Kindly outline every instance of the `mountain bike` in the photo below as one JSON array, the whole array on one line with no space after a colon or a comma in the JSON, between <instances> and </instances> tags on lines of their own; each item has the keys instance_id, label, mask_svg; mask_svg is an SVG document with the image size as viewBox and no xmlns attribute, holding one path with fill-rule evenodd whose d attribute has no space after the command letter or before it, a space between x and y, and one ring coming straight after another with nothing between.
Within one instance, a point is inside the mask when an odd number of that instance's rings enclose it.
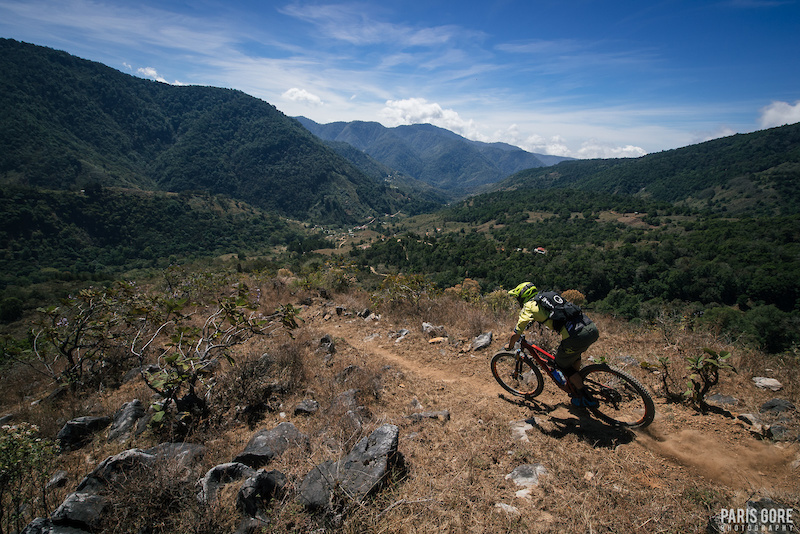
<instances>
[{"instance_id":1,"label":"mountain bike","mask_svg":"<svg viewBox=\"0 0 800 534\"><path fill-rule=\"evenodd\" d=\"M594 416L613 426L629 428L643 428L652 423L655 415L655 407L652 397L645 387L633 377L604 363L586 365L578 372L583 380L586 393L598 402L598 406L588 408ZM520 348L514 351L501 351L494 355L491 361L491 370L494 377L505 390L514 395L528 399L536 397L543 391L545 383L542 371L546 373L560 389L571 395L576 394L575 386L556 368L554 356L538 346L527 341L524 335L520 338Z\"/></svg>"}]
</instances>

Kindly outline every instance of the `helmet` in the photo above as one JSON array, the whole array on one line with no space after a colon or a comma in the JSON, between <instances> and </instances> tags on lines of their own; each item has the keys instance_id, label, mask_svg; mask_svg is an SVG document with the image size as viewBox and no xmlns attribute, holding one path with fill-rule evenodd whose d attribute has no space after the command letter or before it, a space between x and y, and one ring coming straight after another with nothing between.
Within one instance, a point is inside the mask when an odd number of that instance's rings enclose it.
<instances>
[{"instance_id":1,"label":"helmet","mask_svg":"<svg viewBox=\"0 0 800 534\"><path fill-rule=\"evenodd\" d=\"M525 302L526 302L535 296L538 292L538 290L534 284L529 282L523 282L507 293L516 298L521 307Z\"/></svg>"}]
</instances>

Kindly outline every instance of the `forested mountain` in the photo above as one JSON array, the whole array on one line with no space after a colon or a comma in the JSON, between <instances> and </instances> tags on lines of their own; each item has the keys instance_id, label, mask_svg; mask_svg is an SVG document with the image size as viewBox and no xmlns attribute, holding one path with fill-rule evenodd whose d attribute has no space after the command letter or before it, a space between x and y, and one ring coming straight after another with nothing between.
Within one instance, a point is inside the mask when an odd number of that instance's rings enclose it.
<instances>
[{"instance_id":1,"label":"forested mountain","mask_svg":"<svg viewBox=\"0 0 800 534\"><path fill-rule=\"evenodd\" d=\"M55 189L77 189L92 184L178 192L192 190L226 195L287 216L320 222L348 223L375 213L394 212L413 203L411 198L385 183L366 176L297 123L267 103L238 91L208 87L175 86L139 79L105 66L43 47L2 39L0 43L0 136L0 184L14 184Z\"/></svg>"},{"instance_id":2,"label":"forested mountain","mask_svg":"<svg viewBox=\"0 0 800 534\"><path fill-rule=\"evenodd\" d=\"M548 189L553 188L571 188L645 197L702 208L722 213L743 214L786 215L800 213L800 123L747 134L739 134L677 149L649 155L635 159L612 159L569 161L550 168L525 170L496 185L497 190L524 188Z\"/></svg>"},{"instance_id":3,"label":"forested mountain","mask_svg":"<svg viewBox=\"0 0 800 534\"><path fill-rule=\"evenodd\" d=\"M304 117L298 117L299 122L322 139L348 143L389 167L450 193L453 198L476 192L488 184L493 184L514 173L525 169L550 165L566 159L554 156L545 156L527 152L517 147L501 143L483 143L469 140L450 131L428 124L409 125L387 128L376 122L336 122L322 125Z\"/></svg>"}]
</instances>

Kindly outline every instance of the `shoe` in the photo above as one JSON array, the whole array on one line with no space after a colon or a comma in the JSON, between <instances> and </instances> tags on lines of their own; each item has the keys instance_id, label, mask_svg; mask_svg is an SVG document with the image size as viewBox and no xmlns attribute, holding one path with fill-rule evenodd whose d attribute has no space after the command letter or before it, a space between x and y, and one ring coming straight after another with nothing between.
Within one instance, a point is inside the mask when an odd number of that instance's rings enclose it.
<instances>
[{"instance_id":1,"label":"shoe","mask_svg":"<svg viewBox=\"0 0 800 534\"><path fill-rule=\"evenodd\" d=\"M595 400L589 397L581 395L582 396L578 396L572 397L571 402L573 406L587 408L597 407L599 403Z\"/></svg>"}]
</instances>

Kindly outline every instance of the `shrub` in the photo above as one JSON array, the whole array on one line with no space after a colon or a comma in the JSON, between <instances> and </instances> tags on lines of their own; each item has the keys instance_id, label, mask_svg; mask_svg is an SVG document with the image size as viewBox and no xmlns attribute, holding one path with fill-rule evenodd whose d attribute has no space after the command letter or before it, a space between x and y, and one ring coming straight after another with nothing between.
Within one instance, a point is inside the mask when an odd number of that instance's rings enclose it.
<instances>
[{"instance_id":1,"label":"shrub","mask_svg":"<svg viewBox=\"0 0 800 534\"><path fill-rule=\"evenodd\" d=\"M584 294L577 290L573 289L569 289L562 293L562 297L568 301L578 306L583 306L586 302L586 298Z\"/></svg>"},{"instance_id":2,"label":"shrub","mask_svg":"<svg viewBox=\"0 0 800 534\"><path fill-rule=\"evenodd\" d=\"M47 516L50 512L45 491L45 484L50 474L51 465L56 455L56 447L54 442L38 437L38 427L25 422L15 425L5 425L0 428L0 532L20 532L25 525L38 515Z\"/></svg>"},{"instance_id":3,"label":"shrub","mask_svg":"<svg viewBox=\"0 0 800 534\"><path fill-rule=\"evenodd\" d=\"M688 386L685 396L703 411L709 409L705 398L710 389L718 383L720 370L736 372L735 368L727 361L731 355L728 351L717 352L707 347L703 349L704 354L694 357L686 357L690 374L688 380Z\"/></svg>"}]
</instances>

